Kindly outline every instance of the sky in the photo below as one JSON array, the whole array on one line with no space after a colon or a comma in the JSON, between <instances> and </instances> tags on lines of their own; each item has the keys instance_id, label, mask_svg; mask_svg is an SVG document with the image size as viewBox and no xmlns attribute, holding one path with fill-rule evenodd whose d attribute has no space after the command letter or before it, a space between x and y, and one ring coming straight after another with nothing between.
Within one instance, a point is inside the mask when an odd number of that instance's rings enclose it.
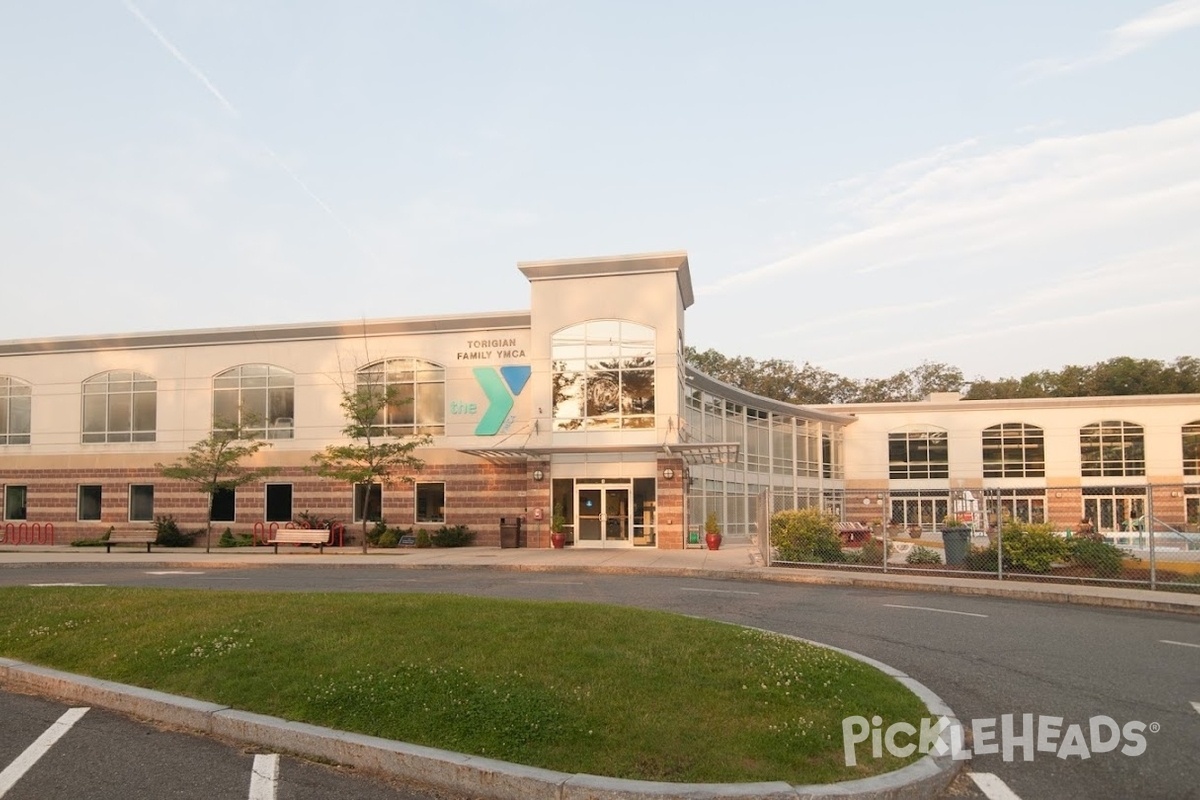
<instances>
[{"instance_id":1,"label":"sky","mask_svg":"<svg viewBox=\"0 0 1200 800\"><path fill-rule=\"evenodd\" d=\"M806 362L855 379L888 376L928 361L956 366L969 378L996 379L1123 356L1162 359L1200 355L1200 0L811 1L619 0L12 0L0 3L0 251L5 287L0 340L529 309L529 289L517 262L677 250L688 251L696 300L687 317L687 343L726 354Z\"/></svg>"}]
</instances>

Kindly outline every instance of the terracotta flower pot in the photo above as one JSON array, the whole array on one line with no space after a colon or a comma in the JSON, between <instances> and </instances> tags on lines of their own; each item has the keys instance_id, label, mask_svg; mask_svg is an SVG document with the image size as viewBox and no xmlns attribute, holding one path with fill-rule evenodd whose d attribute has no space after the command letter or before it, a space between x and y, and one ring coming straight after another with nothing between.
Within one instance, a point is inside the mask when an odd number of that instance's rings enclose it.
<instances>
[{"instance_id":1,"label":"terracotta flower pot","mask_svg":"<svg viewBox=\"0 0 1200 800\"><path fill-rule=\"evenodd\" d=\"M555 549L564 549L566 537L564 533L560 532L555 532L550 535L551 546Z\"/></svg>"},{"instance_id":2,"label":"terracotta flower pot","mask_svg":"<svg viewBox=\"0 0 1200 800\"><path fill-rule=\"evenodd\" d=\"M706 533L705 540L708 550L719 550L722 539L722 535L719 533Z\"/></svg>"}]
</instances>

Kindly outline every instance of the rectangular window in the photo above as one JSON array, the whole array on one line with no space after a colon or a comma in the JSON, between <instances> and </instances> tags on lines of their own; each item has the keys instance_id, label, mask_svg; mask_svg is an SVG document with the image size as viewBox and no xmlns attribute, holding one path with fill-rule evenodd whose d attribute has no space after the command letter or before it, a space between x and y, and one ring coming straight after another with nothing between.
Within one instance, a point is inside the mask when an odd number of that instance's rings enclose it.
<instances>
[{"instance_id":1,"label":"rectangular window","mask_svg":"<svg viewBox=\"0 0 1200 800\"><path fill-rule=\"evenodd\" d=\"M920 479L948 477L948 445L947 434L943 431L911 431L889 434L889 477L893 479Z\"/></svg>"},{"instance_id":2,"label":"rectangular window","mask_svg":"<svg viewBox=\"0 0 1200 800\"><path fill-rule=\"evenodd\" d=\"M293 517L292 504L293 488L291 484L266 484L266 500L265 513L267 522L291 522Z\"/></svg>"},{"instance_id":3,"label":"rectangular window","mask_svg":"<svg viewBox=\"0 0 1200 800\"><path fill-rule=\"evenodd\" d=\"M27 486L10 485L5 487L4 516L5 520L27 520Z\"/></svg>"},{"instance_id":4,"label":"rectangular window","mask_svg":"<svg viewBox=\"0 0 1200 800\"><path fill-rule=\"evenodd\" d=\"M131 485L129 491L129 521L154 521L154 485Z\"/></svg>"},{"instance_id":5,"label":"rectangular window","mask_svg":"<svg viewBox=\"0 0 1200 800\"><path fill-rule=\"evenodd\" d=\"M78 497L77 516L79 521L99 521L101 517L102 497L102 487L98 485L79 485L78 490Z\"/></svg>"},{"instance_id":6,"label":"rectangular window","mask_svg":"<svg viewBox=\"0 0 1200 800\"><path fill-rule=\"evenodd\" d=\"M1200 422L1185 425L1182 430L1183 474L1190 476L1200 475Z\"/></svg>"},{"instance_id":7,"label":"rectangular window","mask_svg":"<svg viewBox=\"0 0 1200 800\"><path fill-rule=\"evenodd\" d=\"M382 499L382 485L378 483L371 484L356 484L354 498L354 522L361 522L364 518L364 508L366 521L378 521L382 519L381 509Z\"/></svg>"},{"instance_id":8,"label":"rectangular window","mask_svg":"<svg viewBox=\"0 0 1200 800\"><path fill-rule=\"evenodd\" d=\"M415 498L416 522L445 523L445 483L417 483L415 487Z\"/></svg>"},{"instance_id":9,"label":"rectangular window","mask_svg":"<svg viewBox=\"0 0 1200 800\"><path fill-rule=\"evenodd\" d=\"M235 511L236 489L229 488L227 489L219 489L212 494L211 513L211 520L215 522L235 522Z\"/></svg>"}]
</instances>

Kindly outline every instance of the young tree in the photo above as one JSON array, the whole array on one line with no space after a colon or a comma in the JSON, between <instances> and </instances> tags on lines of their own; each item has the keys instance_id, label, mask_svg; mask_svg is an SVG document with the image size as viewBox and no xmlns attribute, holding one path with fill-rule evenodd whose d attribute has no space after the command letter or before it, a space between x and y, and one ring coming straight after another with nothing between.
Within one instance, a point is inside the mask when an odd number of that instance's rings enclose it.
<instances>
[{"instance_id":1,"label":"young tree","mask_svg":"<svg viewBox=\"0 0 1200 800\"><path fill-rule=\"evenodd\" d=\"M255 434L238 423L218 421L210 435L192 445L185 459L169 465L155 464L162 476L187 482L208 498L206 517L206 553L211 551L212 512L213 496L219 491L232 490L276 473L277 467L246 467L241 462L271 444L257 439Z\"/></svg>"},{"instance_id":2,"label":"young tree","mask_svg":"<svg viewBox=\"0 0 1200 800\"><path fill-rule=\"evenodd\" d=\"M433 441L427 435L400 438L389 434L384 424L385 411L410 401L400 400L397 387L368 383L343 392L341 404L348 424L341 430L351 443L330 445L312 457L317 475L349 483L355 492L358 486L364 486L364 497L361 534L363 553L368 549L367 530L368 518L367 507L374 486L396 481L413 482L411 473L424 468L424 461L414 455L416 449Z\"/></svg>"}]
</instances>

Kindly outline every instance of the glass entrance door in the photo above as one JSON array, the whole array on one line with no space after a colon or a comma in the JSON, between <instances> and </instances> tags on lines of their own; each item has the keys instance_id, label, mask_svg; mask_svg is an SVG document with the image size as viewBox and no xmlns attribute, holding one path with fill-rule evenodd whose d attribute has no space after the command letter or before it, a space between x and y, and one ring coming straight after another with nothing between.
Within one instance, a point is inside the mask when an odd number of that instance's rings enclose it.
<instances>
[{"instance_id":1,"label":"glass entrance door","mask_svg":"<svg viewBox=\"0 0 1200 800\"><path fill-rule=\"evenodd\" d=\"M576 546L587 547L628 546L632 545L631 532L631 494L629 486L582 486L577 486L576 507Z\"/></svg>"}]
</instances>

